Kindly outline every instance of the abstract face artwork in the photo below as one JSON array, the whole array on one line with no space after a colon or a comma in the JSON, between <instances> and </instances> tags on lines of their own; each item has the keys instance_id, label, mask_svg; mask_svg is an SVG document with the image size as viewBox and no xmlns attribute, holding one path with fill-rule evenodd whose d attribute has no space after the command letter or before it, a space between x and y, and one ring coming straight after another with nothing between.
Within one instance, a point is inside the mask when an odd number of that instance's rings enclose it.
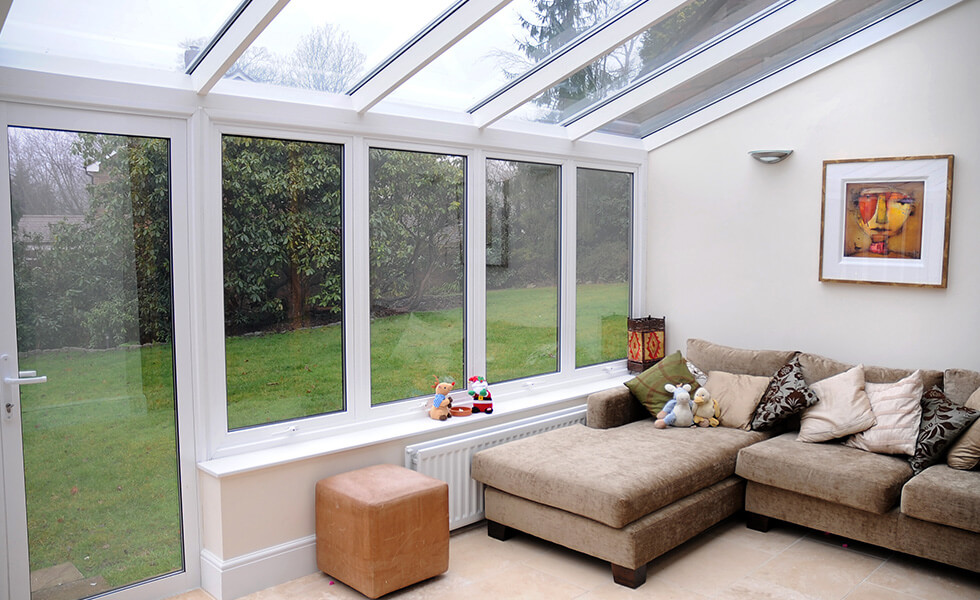
<instances>
[{"instance_id":1,"label":"abstract face artwork","mask_svg":"<svg viewBox=\"0 0 980 600\"><path fill-rule=\"evenodd\" d=\"M846 188L847 198L843 255L850 257L898 258L915 259L920 258L922 243L922 203L924 183L912 181L882 184L868 183L847 183Z\"/></svg>"}]
</instances>

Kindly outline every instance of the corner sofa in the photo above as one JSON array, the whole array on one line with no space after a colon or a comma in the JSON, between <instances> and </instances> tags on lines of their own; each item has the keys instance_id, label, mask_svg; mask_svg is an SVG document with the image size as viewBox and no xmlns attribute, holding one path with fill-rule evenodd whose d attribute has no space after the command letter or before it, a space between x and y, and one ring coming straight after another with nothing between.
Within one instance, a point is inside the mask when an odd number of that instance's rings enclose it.
<instances>
[{"instance_id":1,"label":"corner sofa","mask_svg":"<svg viewBox=\"0 0 980 600\"><path fill-rule=\"evenodd\" d=\"M957 470L938 463L915 475L907 457L874 453L841 444L839 439L821 443L797 442L800 415L787 418L768 431L729 427L657 429L651 414L626 387L616 387L588 397L587 424L568 427L481 451L474 456L471 476L485 484L485 505L489 536L506 540L515 529L610 562L614 581L634 589L645 582L648 562L741 510L748 511L748 526L765 531L771 517L967 569L980 573L980 470ZM799 361L807 385L853 367L823 357L790 351L745 350L689 339L685 358L692 370L770 377L792 359ZM980 402L980 373L961 370L919 372L924 384L945 389L951 401L963 405L972 394ZM891 383L909 375L912 371L867 367L864 375L868 382Z\"/></svg>"}]
</instances>

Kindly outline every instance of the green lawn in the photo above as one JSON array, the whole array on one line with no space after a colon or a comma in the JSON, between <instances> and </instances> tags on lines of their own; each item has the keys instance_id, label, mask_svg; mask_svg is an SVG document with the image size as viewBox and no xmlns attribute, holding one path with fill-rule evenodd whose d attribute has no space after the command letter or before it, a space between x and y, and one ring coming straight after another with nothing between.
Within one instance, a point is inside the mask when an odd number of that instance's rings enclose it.
<instances>
[{"instance_id":1,"label":"green lawn","mask_svg":"<svg viewBox=\"0 0 980 600\"><path fill-rule=\"evenodd\" d=\"M35 354L22 358L20 368L49 376L47 384L21 387L29 504L28 512L32 570L71 561L87 577L101 575L114 587L181 568L176 456L171 348L166 344L147 347L98 351L68 350ZM226 340L229 426L234 429L343 409L341 371L342 327L328 326L283 333L234 337ZM400 315L376 320L371 324L373 403L431 394L432 375L455 378L461 389L463 352L462 309ZM555 371L557 364L554 288L491 291L488 295L488 379L492 382ZM577 350L580 365L625 357L625 285L593 285L580 289Z\"/></svg>"}]
</instances>

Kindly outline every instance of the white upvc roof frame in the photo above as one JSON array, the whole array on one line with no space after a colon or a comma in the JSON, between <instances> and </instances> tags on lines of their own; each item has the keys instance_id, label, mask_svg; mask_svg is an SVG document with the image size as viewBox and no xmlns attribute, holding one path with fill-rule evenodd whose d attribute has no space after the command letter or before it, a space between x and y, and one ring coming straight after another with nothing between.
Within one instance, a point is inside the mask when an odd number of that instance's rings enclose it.
<instances>
[{"instance_id":1,"label":"white upvc roof frame","mask_svg":"<svg viewBox=\"0 0 980 600\"><path fill-rule=\"evenodd\" d=\"M13 0L0 0L0 32L2 32L4 24L9 13Z\"/></svg>"},{"instance_id":2,"label":"white upvc roof frame","mask_svg":"<svg viewBox=\"0 0 980 600\"><path fill-rule=\"evenodd\" d=\"M383 64L379 70L371 75L350 94L354 108L360 114L364 114L387 96L400 85L434 60L459 40L495 14L511 0L468 0L452 7L440 17L438 21L411 40Z\"/></svg>"},{"instance_id":3,"label":"white upvc roof frame","mask_svg":"<svg viewBox=\"0 0 980 600\"><path fill-rule=\"evenodd\" d=\"M807 2L792 2L781 7L701 51L695 51L690 58L659 74L589 111L582 118L575 118L565 126L570 139L577 140L624 115L629 113L676 87L702 74L744 51L789 28L827 7L834 4L839 0L811 0Z\"/></svg>"},{"instance_id":4,"label":"white upvc roof frame","mask_svg":"<svg viewBox=\"0 0 980 600\"><path fill-rule=\"evenodd\" d=\"M671 14L675 10L686 4L690 0L649 0L631 5L593 30L586 32L540 63L525 75L497 92L471 112L474 124L482 129L489 126L543 91L556 84Z\"/></svg>"},{"instance_id":5,"label":"white upvc roof frame","mask_svg":"<svg viewBox=\"0 0 980 600\"><path fill-rule=\"evenodd\" d=\"M191 75L192 86L199 95L206 96L215 85L286 5L290 0L251 0L225 32L216 40L214 45L196 67Z\"/></svg>"}]
</instances>

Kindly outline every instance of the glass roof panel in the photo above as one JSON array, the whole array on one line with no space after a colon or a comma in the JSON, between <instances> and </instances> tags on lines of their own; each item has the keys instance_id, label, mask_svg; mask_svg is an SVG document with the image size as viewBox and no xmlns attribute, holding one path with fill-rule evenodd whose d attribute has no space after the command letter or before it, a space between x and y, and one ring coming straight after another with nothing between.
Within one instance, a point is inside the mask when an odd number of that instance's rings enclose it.
<instances>
[{"instance_id":1,"label":"glass roof panel","mask_svg":"<svg viewBox=\"0 0 980 600\"><path fill-rule=\"evenodd\" d=\"M509 116L540 122L559 123L601 100L668 66L678 58L766 8L784 0L693 0L656 24L549 89L542 93Z\"/></svg>"},{"instance_id":2,"label":"glass roof panel","mask_svg":"<svg viewBox=\"0 0 980 600\"><path fill-rule=\"evenodd\" d=\"M203 46L235 11L241 0L169 0L165 2L143 3L136 7L127 0L14 0L0 35L0 51L7 50L93 61L110 64L145 67L170 71L185 71L185 50L194 45ZM188 60L194 57L188 53Z\"/></svg>"},{"instance_id":3,"label":"glass roof panel","mask_svg":"<svg viewBox=\"0 0 980 600\"><path fill-rule=\"evenodd\" d=\"M599 131L633 137L645 137L692 114L793 64L824 49L874 23L897 13L919 0L879 0L870 4L865 0L849 0L837 3L808 17L794 26L731 58L662 95L638 109L603 127Z\"/></svg>"},{"instance_id":4,"label":"glass roof panel","mask_svg":"<svg viewBox=\"0 0 980 600\"><path fill-rule=\"evenodd\" d=\"M464 111L510 81L523 74L543 60L549 57L583 32L618 12L628 4L630 0L514 0L393 92L389 98L403 102L460 111Z\"/></svg>"},{"instance_id":5,"label":"glass roof panel","mask_svg":"<svg viewBox=\"0 0 980 600\"><path fill-rule=\"evenodd\" d=\"M226 78L291 87L339 93L345 92L454 4L453 0L367 0L355 2L347 0L292 0L266 28L226 74Z\"/></svg>"}]
</instances>

